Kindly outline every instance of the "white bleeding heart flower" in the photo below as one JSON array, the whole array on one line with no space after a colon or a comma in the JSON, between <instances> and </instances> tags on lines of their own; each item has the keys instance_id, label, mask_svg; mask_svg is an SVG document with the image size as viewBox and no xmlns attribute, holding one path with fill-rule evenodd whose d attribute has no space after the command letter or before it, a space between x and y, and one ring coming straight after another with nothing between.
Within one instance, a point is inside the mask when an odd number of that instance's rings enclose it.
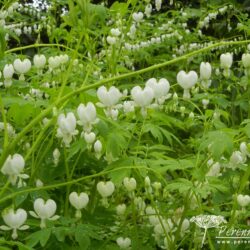
<instances>
[{"instance_id":1,"label":"white bleeding heart flower","mask_svg":"<svg viewBox=\"0 0 250 250\"><path fill-rule=\"evenodd\" d=\"M70 203L76 210L76 218L81 218L81 212L80 210L86 207L89 201L89 197L87 193L82 192L79 194L75 192L71 192L73 193L70 193L69 198Z\"/></svg>"},{"instance_id":2,"label":"white bleeding heart flower","mask_svg":"<svg viewBox=\"0 0 250 250\"><path fill-rule=\"evenodd\" d=\"M233 55L230 53L228 52L224 54L221 54L220 59L220 64L223 69L228 69L232 66L233 60Z\"/></svg>"},{"instance_id":3,"label":"white bleeding heart flower","mask_svg":"<svg viewBox=\"0 0 250 250\"><path fill-rule=\"evenodd\" d=\"M76 120L75 116L72 112L68 112L66 116L63 114L59 114L57 122L59 127L57 130L57 137L62 138L64 142L66 147L69 147L73 136L78 134L78 132L76 129Z\"/></svg>"},{"instance_id":4,"label":"white bleeding heart flower","mask_svg":"<svg viewBox=\"0 0 250 250\"><path fill-rule=\"evenodd\" d=\"M6 64L4 67L3 72L4 82L4 86L7 88L11 86L12 84L12 79L14 72L14 68L12 64Z\"/></svg>"},{"instance_id":5,"label":"white bleeding heart flower","mask_svg":"<svg viewBox=\"0 0 250 250\"><path fill-rule=\"evenodd\" d=\"M237 200L238 204L242 207L245 207L249 205L250 203L250 196L248 195L244 195L240 194L237 196Z\"/></svg>"},{"instance_id":6,"label":"white bleeding heart flower","mask_svg":"<svg viewBox=\"0 0 250 250\"><path fill-rule=\"evenodd\" d=\"M60 64L62 64L62 65L67 63L69 60L69 56L67 54L63 54L59 56Z\"/></svg>"},{"instance_id":7,"label":"white bleeding heart flower","mask_svg":"<svg viewBox=\"0 0 250 250\"><path fill-rule=\"evenodd\" d=\"M229 167L233 169L234 170L236 169L238 165L243 164L246 160L246 159L242 153L243 152L238 151L234 151L231 156L230 159L229 163Z\"/></svg>"},{"instance_id":8,"label":"white bleeding heart flower","mask_svg":"<svg viewBox=\"0 0 250 250\"><path fill-rule=\"evenodd\" d=\"M160 222L163 218L160 216L159 215L159 211L154 208L150 207L152 206L147 206L145 210L146 214L148 215L149 223L153 226L155 226L160 223Z\"/></svg>"},{"instance_id":9,"label":"white bleeding heart flower","mask_svg":"<svg viewBox=\"0 0 250 250\"><path fill-rule=\"evenodd\" d=\"M18 237L17 230L25 230L29 228L29 226L27 225L23 225L27 219L27 212L23 209L19 208L15 212L13 208L6 208L2 213L2 217L4 221L7 226L4 225L0 226L0 229L3 230L7 231L8 230L13 230L12 234L12 238L15 239Z\"/></svg>"},{"instance_id":10,"label":"white bleeding heart flower","mask_svg":"<svg viewBox=\"0 0 250 250\"><path fill-rule=\"evenodd\" d=\"M107 40L108 44L112 45L116 44L117 40L116 37L111 36L107 36Z\"/></svg>"},{"instance_id":11,"label":"white bleeding heart flower","mask_svg":"<svg viewBox=\"0 0 250 250\"><path fill-rule=\"evenodd\" d=\"M116 210L117 215L122 216L125 214L126 208L126 204L122 203L124 204L121 204L117 205Z\"/></svg>"},{"instance_id":12,"label":"white bleeding heart flower","mask_svg":"<svg viewBox=\"0 0 250 250\"><path fill-rule=\"evenodd\" d=\"M154 78L150 78L146 83L146 86L151 88L154 92L154 96L156 100L157 103L162 104L167 99L171 97L171 94L168 93L170 88L170 85L167 79L163 78L162 78L157 82L158 81Z\"/></svg>"},{"instance_id":13,"label":"white bleeding heart flower","mask_svg":"<svg viewBox=\"0 0 250 250\"><path fill-rule=\"evenodd\" d=\"M11 124L7 123L7 132L9 137L14 137L15 135L15 130ZM4 131L5 130L5 126L4 122L0 122L0 131Z\"/></svg>"},{"instance_id":14,"label":"white bleeding heart flower","mask_svg":"<svg viewBox=\"0 0 250 250\"><path fill-rule=\"evenodd\" d=\"M122 96L122 95L119 90L115 87L113 86L109 88L109 90L104 86L102 86L98 88L97 93L98 98L100 101L103 107L112 107L116 105L119 101Z\"/></svg>"},{"instance_id":15,"label":"white bleeding heart flower","mask_svg":"<svg viewBox=\"0 0 250 250\"><path fill-rule=\"evenodd\" d=\"M138 23L143 21L143 16L144 16L142 12L138 12L137 14L136 12L132 14L132 17L135 22Z\"/></svg>"},{"instance_id":16,"label":"white bleeding heart flower","mask_svg":"<svg viewBox=\"0 0 250 250\"><path fill-rule=\"evenodd\" d=\"M189 99L190 98L190 94L189 90L196 84L198 80L198 76L196 72L194 71L189 71L187 74L186 72L182 70L183 71L178 72L177 77L177 82L184 90L183 98L185 99Z\"/></svg>"},{"instance_id":17,"label":"white bleeding heart flower","mask_svg":"<svg viewBox=\"0 0 250 250\"><path fill-rule=\"evenodd\" d=\"M98 121L97 117L96 116L96 110L95 106L92 102L88 102L86 106L84 104L80 104L77 109L77 113L80 120L79 122L78 120L78 124L83 125L84 129L86 132L90 132L92 128L92 125L97 123Z\"/></svg>"},{"instance_id":18,"label":"white bleeding heart flower","mask_svg":"<svg viewBox=\"0 0 250 250\"><path fill-rule=\"evenodd\" d=\"M19 177L20 183L22 183L22 179L26 179L30 177L29 176L25 174L21 174L25 166L25 162L23 157L19 154L14 154L13 156L9 155L5 161L2 168L1 167L1 171L3 174L8 176L8 178L12 185L16 185L18 179ZM23 186L22 184L21 186Z\"/></svg>"},{"instance_id":19,"label":"white bleeding heart flower","mask_svg":"<svg viewBox=\"0 0 250 250\"><path fill-rule=\"evenodd\" d=\"M242 56L242 63L245 68L249 68L250 66L250 54L248 53L244 53Z\"/></svg>"},{"instance_id":20,"label":"white bleeding heart flower","mask_svg":"<svg viewBox=\"0 0 250 250\"><path fill-rule=\"evenodd\" d=\"M46 63L46 59L45 55L39 54L41 55L36 54L33 59L34 66L38 69L40 69L44 68Z\"/></svg>"},{"instance_id":21,"label":"white bleeding heart flower","mask_svg":"<svg viewBox=\"0 0 250 250\"><path fill-rule=\"evenodd\" d=\"M125 187L127 190L127 191L131 192L135 190L136 188L136 184L137 186L136 180L134 178L130 178L126 177L123 179L123 183Z\"/></svg>"},{"instance_id":22,"label":"white bleeding heart flower","mask_svg":"<svg viewBox=\"0 0 250 250\"><path fill-rule=\"evenodd\" d=\"M134 102L132 101L124 101L123 103L123 107L124 113L127 113L134 112Z\"/></svg>"},{"instance_id":23,"label":"white bleeding heart flower","mask_svg":"<svg viewBox=\"0 0 250 250\"><path fill-rule=\"evenodd\" d=\"M96 153L101 153L102 149L102 144L100 140L97 140L94 145L94 149Z\"/></svg>"},{"instance_id":24,"label":"white bleeding heart flower","mask_svg":"<svg viewBox=\"0 0 250 250\"><path fill-rule=\"evenodd\" d=\"M161 8L162 4L162 0L155 0L155 6L157 11L159 11Z\"/></svg>"},{"instance_id":25,"label":"white bleeding heart flower","mask_svg":"<svg viewBox=\"0 0 250 250\"><path fill-rule=\"evenodd\" d=\"M111 109L110 111L110 115L109 115L113 120L117 120L119 112L118 109Z\"/></svg>"},{"instance_id":26,"label":"white bleeding heart flower","mask_svg":"<svg viewBox=\"0 0 250 250\"><path fill-rule=\"evenodd\" d=\"M126 249L130 248L131 243L131 239L129 238L118 237L116 241L118 246L121 248L119 249Z\"/></svg>"},{"instance_id":27,"label":"white bleeding heart flower","mask_svg":"<svg viewBox=\"0 0 250 250\"><path fill-rule=\"evenodd\" d=\"M143 90L140 86L136 86L131 90L131 94L132 98L137 106L141 107L145 107L149 106L152 102L154 97L154 91L149 87L145 87Z\"/></svg>"},{"instance_id":28,"label":"white bleeding heart flower","mask_svg":"<svg viewBox=\"0 0 250 250\"><path fill-rule=\"evenodd\" d=\"M51 56L53 57L49 57L48 61L49 67L51 71L59 67L61 63L61 58L58 56L53 56L55 57Z\"/></svg>"},{"instance_id":29,"label":"white bleeding heart flower","mask_svg":"<svg viewBox=\"0 0 250 250\"><path fill-rule=\"evenodd\" d=\"M203 108L206 109L210 101L208 100L210 99L202 99Z\"/></svg>"},{"instance_id":30,"label":"white bleeding heart flower","mask_svg":"<svg viewBox=\"0 0 250 250\"><path fill-rule=\"evenodd\" d=\"M212 70L211 64L207 62L202 62L200 65L200 75L201 83L204 88L209 88L211 84L211 79L210 81Z\"/></svg>"},{"instance_id":31,"label":"white bleeding heart flower","mask_svg":"<svg viewBox=\"0 0 250 250\"><path fill-rule=\"evenodd\" d=\"M13 64L14 68L19 75L20 73L19 79L21 80L25 80L24 75L26 73L30 70L31 66L31 62L30 60L26 58L26 59L23 60L23 61L19 59L16 59Z\"/></svg>"},{"instance_id":32,"label":"white bleeding heart flower","mask_svg":"<svg viewBox=\"0 0 250 250\"><path fill-rule=\"evenodd\" d=\"M40 218L41 220L40 226L41 228L45 228L46 226L46 220L50 220L53 221L58 219L59 217L60 216L56 215L55 214L57 207L55 200L49 199L45 202L45 200L41 198L39 198L34 201L34 210L36 211L29 211L30 215L36 218Z\"/></svg>"},{"instance_id":33,"label":"white bleeding heart flower","mask_svg":"<svg viewBox=\"0 0 250 250\"><path fill-rule=\"evenodd\" d=\"M246 76L249 76L250 74L250 54L248 53L246 53L242 55L242 63L245 69L244 71Z\"/></svg>"},{"instance_id":34,"label":"white bleeding heart flower","mask_svg":"<svg viewBox=\"0 0 250 250\"><path fill-rule=\"evenodd\" d=\"M152 12L152 5L151 4L147 4L145 8L145 11L144 12L147 17L150 17Z\"/></svg>"},{"instance_id":35,"label":"white bleeding heart flower","mask_svg":"<svg viewBox=\"0 0 250 250\"><path fill-rule=\"evenodd\" d=\"M90 133L85 132L83 135L85 140L87 143L88 144L93 144L96 138L96 136L94 132L90 132Z\"/></svg>"},{"instance_id":36,"label":"white bleeding heart flower","mask_svg":"<svg viewBox=\"0 0 250 250\"><path fill-rule=\"evenodd\" d=\"M60 152L58 148L55 148L53 152L53 161L56 166L58 165L61 153Z\"/></svg>"},{"instance_id":37,"label":"white bleeding heart flower","mask_svg":"<svg viewBox=\"0 0 250 250\"><path fill-rule=\"evenodd\" d=\"M121 35L121 31L117 28L112 28L110 31L111 35L117 37Z\"/></svg>"},{"instance_id":38,"label":"white bleeding heart flower","mask_svg":"<svg viewBox=\"0 0 250 250\"><path fill-rule=\"evenodd\" d=\"M115 189L115 186L113 182L109 181L105 182L101 181L102 182L98 182L97 186L97 190L102 197L105 198L106 198L112 195Z\"/></svg>"},{"instance_id":39,"label":"white bleeding heart flower","mask_svg":"<svg viewBox=\"0 0 250 250\"><path fill-rule=\"evenodd\" d=\"M247 142L242 142L240 145L240 150L243 156L246 157L250 157L249 146L245 143Z\"/></svg>"}]
</instances>

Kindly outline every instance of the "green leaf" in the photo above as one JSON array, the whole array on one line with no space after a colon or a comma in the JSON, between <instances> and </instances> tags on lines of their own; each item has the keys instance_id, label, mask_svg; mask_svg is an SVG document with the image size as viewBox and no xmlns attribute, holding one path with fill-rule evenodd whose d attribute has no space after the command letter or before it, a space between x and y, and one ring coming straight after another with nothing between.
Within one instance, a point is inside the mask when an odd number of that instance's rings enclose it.
<instances>
[{"instance_id":1,"label":"green leaf","mask_svg":"<svg viewBox=\"0 0 250 250\"><path fill-rule=\"evenodd\" d=\"M28 246L32 247L36 246L40 241L41 246L44 247L49 239L51 234L51 228L46 228L44 229L43 229L34 233L29 235L26 239L27 241L28 239L27 244Z\"/></svg>"},{"instance_id":2,"label":"green leaf","mask_svg":"<svg viewBox=\"0 0 250 250\"><path fill-rule=\"evenodd\" d=\"M163 137L160 129L159 126L149 123L147 125L146 123L144 127L143 128L143 133L145 133L150 132L153 137L158 140L159 143L162 143L163 141Z\"/></svg>"},{"instance_id":3,"label":"green leaf","mask_svg":"<svg viewBox=\"0 0 250 250\"><path fill-rule=\"evenodd\" d=\"M225 130L212 131L208 132L203 138L200 146L200 150L202 150L211 152L212 156L217 160L225 153L229 156L232 154L233 148L233 137L238 133L233 130L229 130L223 129Z\"/></svg>"},{"instance_id":4,"label":"green leaf","mask_svg":"<svg viewBox=\"0 0 250 250\"><path fill-rule=\"evenodd\" d=\"M127 12L128 8L127 10L127 4L125 3L120 3L117 1L115 1L110 8L110 11L117 13L118 13L122 16L124 16Z\"/></svg>"},{"instance_id":5,"label":"green leaf","mask_svg":"<svg viewBox=\"0 0 250 250\"><path fill-rule=\"evenodd\" d=\"M80 225L76 228L75 235L75 239L78 243L80 247L81 250L87 250L90 245L90 238L86 231L86 228L81 225Z\"/></svg>"},{"instance_id":6,"label":"green leaf","mask_svg":"<svg viewBox=\"0 0 250 250\"><path fill-rule=\"evenodd\" d=\"M193 184L192 182L188 180L183 178L180 178L178 179L172 183L169 184L165 187L169 190L173 191L177 190L181 193L185 192L189 190L193 189Z\"/></svg>"}]
</instances>

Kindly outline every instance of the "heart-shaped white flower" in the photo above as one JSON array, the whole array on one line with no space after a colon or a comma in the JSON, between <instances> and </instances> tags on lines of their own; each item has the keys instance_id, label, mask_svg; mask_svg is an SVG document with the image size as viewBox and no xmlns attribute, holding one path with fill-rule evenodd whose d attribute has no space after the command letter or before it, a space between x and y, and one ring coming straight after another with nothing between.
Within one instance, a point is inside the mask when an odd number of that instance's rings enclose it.
<instances>
[{"instance_id":1,"label":"heart-shaped white flower","mask_svg":"<svg viewBox=\"0 0 250 250\"><path fill-rule=\"evenodd\" d=\"M250 196L248 195L244 195L240 194L237 196L237 200L238 204L242 207L245 207L249 205L250 203Z\"/></svg>"},{"instance_id":2,"label":"heart-shaped white flower","mask_svg":"<svg viewBox=\"0 0 250 250\"><path fill-rule=\"evenodd\" d=\"M76 126L76 119L73 113L72 112L68 112L66 116L64 114L60 114L58 118L58 124L63 133L67 133L70 134L74 133Z\"/></svg>"},{"instance_id":3,"label":"heart-shaped white flower","mask_svg":"<svg viewBox=\"0 0 250 250\"><path fill-rule=\"evenodd\" d=\"M141 12L137 12L139 13L133 13L132 16L134 21L137 22L137 23L142 21L143 19L143 13Z\"/></svg>"},{"instance_id":4,"label":"heart-shaped white flower","mask_svg":"<svg viewBox=\"0 0 250 250\"><path fill-rule=\"evenodd\" d=\"M95 141L96 137L95 133L91 132L89 133L84 133L84 137L85 141L89 144L91 144Z\"/></svg>"},{"instance_id":5,"label":"heart-shaped white flower","mask_svg":"<svg viewBox=\"0 0 250 250\"><path fill-rule=\"evenodd\" d=\"M113 45L115 44L117 40L116 41L116 37L111 36L107 36L107 40L108 44Z\"/></svg>"},{"instance_id":6,"label":"heart-shaped white flower","mask_svg":"<svg viewBox=\"0 0 250 250\"><path fill-rule=\"evenodd\" d=\"M136 188L136 184L137 184L135 179L134 178L130 178L126 177L123 179L123 183L126 189L130 192L135 190Z\"/></svg>"},{"instance_id":7,"label":"heart-shaped white flower","mask_svg":"<svg viewBox=\"0 0 250 250\"><path fill-rule=\"evenodd\" d=\"M177 83L184 89L189 89L193 87L196 83L198 80L198 76L196 72L194 71L189 71L187 74L184 70L180 71L177 75Z\"/></svg>"},{"instance_id":8,"label":"heart-shaped white flower","mask_svg":"<svg viewBox=\"0 0 250 250\"><path fill-rule=\"evenodd\" d=\"M166 78L162 78L157 82L158 81L154 78L150 78L146 83L146 86L152 88L154 92L154 97L157 99L167 95L169 91L170 87L170 85Z\"/></svg>"},{"instance_id":9,"label":"heart-shaped white flower","mask_svg":"<svg viewBox=\"0 0 250 250\"><path fill-rule=\"evenodd\" d=\"M131 94L134 101L138 106L143 107L149 106L151 104L154 97L154 91L149 87L145 87L143 90L140 86L136 86L131 90Z\"/></svg>"},{"instance_id":10,"label":"heart-shaped white flower","mask_svg":"<svg viewBox=\"0 0 250 250\"><path fill-rule=\"evenodd\" d=\"M104 198L108 197L112 195L115 189L115 187L114 183L110 181L106 182L105 182L102 181L97 184L97 190L102 197Z\"/></svg>"},{"instance_id":11,"label":"heart-shaped white flower","mask_svg":"<svg viewBox=\"0 0 250 250\"><path fill-rule=\"evenodd\" d=\"M80 120L78 123L81 125L83 125L88 131L91 130L91 125L97 122L96 113L96 109L94 104L90 102L88 102L86 106L84 104L80 104L77 109L77 113Z\"/></svg>"},{"instance_id":12,"label":"heart-shaped white flower","mask_svg":"<svg viewBox=\"0 0 250 250\"><path fill-rule=\"evenodd\" d=\"M26 73L30 70L31 66L31 63L29 59L24 59L22 62L20 59L16 59L13 64L14 67L17 72L17 73L22 74Z\"/></svg>"},{"instance_id":13,"label":"heart-shaped white flower","mask_svg":"<svg viewBox=\"0 0 250 250\"><path fill-rule=\"evenodd\" d=\"M86 193L82 192L78 195L76 192L72 192L69 196L69 200L72 206L78 210L80 210L86 207L89 201L89 197Z\"/></svg>"},{"instance_id":14,"label":"heart-shaped white flower","mask_svg":"<svg viewBox=\"0 0 250 250\"><path fill-rule=\"evenodd\" d=\"M105 86L101 86L97 91L97 95L102 104L106 107L111 107L117 104L122 96L122 95L119 90L119 89L115 88L117 87L112 86L108 91L107 88Z\"/></svg>"},{"instance_id":15,"label":"heart-shaped white flower","mask_svg":"<svg viewBox=\"0 0 250 250\"><path fill-rule=\"evenodd\" d=\"M27 225L23 225L27 219L27 212L23 209L19 208L15 212L13 208L8 208L3 211L2 216L4 221L7 226L4 225L0 226L0 229L3 230L13 230L12 237L14 239L16 239L18 237L17 230L25 230L29 228L29 226Z\"/></svg>"},{"instance_id":16,"label":"heart-shaped white flower","mask_svg":"<svg viewBox=\"0 0 250 250\"><path fill-rule=\"evenodd\" d=\"M221 67L225 69L229 69L232 65L233 61L233 55L230 53L228 52L224 54L221 54L220 59L220 63Z\"/></svg>"},{"instance_id":17,"label":"heart-shaped white flower","mask_svg":"<svg viewBox=\"0 0 250 250\"><path fill-rule=\"evenodd\" d=\"M64 114L60 114L57 121L59 127L57 130L57 137L62 138L64 142L67 147L69 146L73 136L77 134L78 134L78 130L76 130L76 120L75 116L72 112L68 112L66 116Z\"/></svg>"},{"instance_id":18,"label":"heart-shaped white flower","mask_svg":"<svg viewBox=\"0 0 250 250\"><path fill-rule=\"evenodd\" d=\"M3 73L3 77L6 79L11 79L14 73L14 69L12 64L7 64L4 66Z\"/></svg>"},{"instance_id":19,"label":"heart-shaped white flower","mask_svg":"<svg viewBox=\"0 0 250 250\"><path fill-rule=\"evenodd\" d=\"M23 209L20 208L15 211L14 210L13 208L8 208L10 209L4 210L4 212L2 214L3 219L6 225L13 229L17 229L23 225L27 219L27 212Z\"/></svg>"},{"instance_id":20,"label":"heart-shaped white flower","mask_svg":"<svg viewBox=\"0 0 250 250\"><path fill-rule=\"evenodd\" d=\"M36 68L40 69L44 68L44 67L46 63L46 58L45 56L41 54L41 55L36 54L33 59L34 65Z\"/></svg>"},{"instance_id":21,"label":"heart-shaped white flower","mask_svg":"<svg viewBox=\"0 0 250 250\"><path fill-rule=\"evenodd\" d=\"M128 249L130 247L131 243L131 239L129 238L118 237L116 241L118 245L121 249Z\"/></svg>"},{"instance_id":22,"label":"heart-shaped white flower","mask_svg":"<svg viewBox=\"0 0 250 250\"><path fill-rule=\"evenodd\" d=\"M10 181L12 185L15 185L17 181L18 177L26 179L30 176L26 175L20 173L23 171L25 164L24 158L19 154L14 154L13 156L9 155L4 164L1 170L1 171L4 175L8 175Z\"/></svg>"},{"instance_id":23,"label":"heart-shaped white flower","mask_svg":"<svg viewBox=\"0 0 250 250\"><path fill-rule=\"evenodd\" d=\"M248 53L244 53L242 56L242 63L245 68L249 68L250 66L250 54Z\"/></svg>"},{"instance_id":24,"label":"heart-shaped white flower","mask_svg":"<svg viewBox=\"0 0 250 250\"><path fill-rule=\"evenodd\" d=\"M19 154L14 154L13 156L9 155L4 164L1 170L2 173L6 175L17 175L22 172L23 168L24 170L25 163L24 158Z\"/></svg>"},{"instance_id":25,"label":"heart-shaped white flower","mask_svg":"<svg viewBox=\"0 0 250 250\"><path fill-rule=\"evenodd\" d=\"M34 209L37 215L42 219L48 219L52 217L55 213L57 208L57 206L54 200L50 199L49 199L45 202L46 201L41 198L39 198L35 200L34 205Z\"/></svg>"},{"instance_id":26,"label":"heart-shaped white flower","mask_svg":"<svg viewBox=\"0 0 250 250\"><path fill-rule=\"evenodd\" d=\"M54 215L56 211L57 207L57 206L54 200L50 199L48 199L45 203L45 200L41 198L39 198L34 201L34 208L35 212L33 211L29 211L30 215L36 218L40 218L41 220L40 228L45 228L46 226L46 222L45 224L46 219L53 221L53 220L57 220L59 217L58 215Z\"/></svg>"},{"instance_id":27,"label":"heart-shaped white flower","mask_svg":"<svg viewBox=\"0 0 250 250\"><path fill-rule=\"evenodd\" d=\"M112 28L110 31L110 33L113 34L111 35L116 37L120 36L121 32L118 28Z\"/></svg>"},{"instance_id":28,"label":"heart-shaped white flower","mask_svg":"<svg viewBox=\"0 0 250 250\"><path fill-rule=\"evenodd\" d=\"M202 62L200 65L200 78L203 80L209 80L211 76L212 68L210 63L206 62Z\"/></svg>"}]
</instances>

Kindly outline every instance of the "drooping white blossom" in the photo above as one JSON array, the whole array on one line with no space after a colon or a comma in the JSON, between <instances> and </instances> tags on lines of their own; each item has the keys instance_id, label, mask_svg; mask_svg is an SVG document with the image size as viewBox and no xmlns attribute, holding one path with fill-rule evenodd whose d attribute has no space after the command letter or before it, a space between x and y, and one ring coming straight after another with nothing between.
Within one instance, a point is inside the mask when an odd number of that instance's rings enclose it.
<instances>
[{"instance_id":1,"label":"drooping white blossom","mask_svg":"<svg viewBox=\"0 0 250 250\"><path fill-rule=\"evenodd\" d=\"M27 218L27 212L23 209L20 208L15 211L13 208L6 208L2 213L2 218L6 225L4 225L0 226L0 229L5 231L12 230L12 237L14 240L18 238L17 230L25 230L29 228L29 226L23 224L26 222Z\"/></svg>"},{"instance_id":2,"label":"drooping white blossom","mask_svg":"<svg viewBox=\"0 0 250 250\"><path fill-rule=\"evenodd\" d=\"M72 140L73 136L78 134L78 132L76 129L76 120L75 115L71 112L69 112L65 117L65 114L60 114L58 117L57 123L59 127L58 126L57 133L57 137L62 138L64 143L66 147L69 147Z\"/></svg>"},{"instance_id":3,"label":"drooping white blossom","mask_svg":"<svg viewBox=\"0 0 250 250\"><path fill-rule=\"evenodd\" d=\"M190 89L196 84L198 80L198 76L196 72L194 71L189 71L187 74L186 72L182 70L177 75L177 83L182 87L184 91L183 96L184 99L189 99L191 97L190 94Z\"/></svg>"},{"instance_id":4,"label":"drooping white blossom","mask_svg":"<svg viewBox=\"0 0 250 250\"><path fill-rule=\"evenodd\" d=\"M12 185L14 185L18 184L18 188L26 185L23 181L22 179L26 179L30 177L26 174L22 174L23 170L25 166L25 162L23 157L19 154L14 154L13 156L9 155L5 161L1 169L1 171L3 174L8 176L8 178Z\"/></svg>"},{"instance_id":5,"label":"drooping white blossom","mask_svg":"<svg viewBox=\"0 0 250 250\"><path fill-rule=\"evenodd\" d=\"M50 220L53 221L58 219L59 217L60 216L56 215L55 214L57 207L55 200L49 199L47 201L43 200L45 199L39 198L34 201L34 211L29 211L30 215L36 218L42 219L41 220L40 227L43 228L47 227L46 226L46 220Z\"/></svg>"},{"instance_id":6,"label":"drooping white blossom","mask_svg":"<svg viewBox=\"0 0 250 250\"><path fill-rule=\"evenodd\" d=\"M80 210L86 207L89 201L89 197L87 193L82 192L79 194L76 192L72 192L71 194L70 192L69 199L70 203L76 210L76 218L81 218L81 212Z\"/></svg>"}]
</instances>

